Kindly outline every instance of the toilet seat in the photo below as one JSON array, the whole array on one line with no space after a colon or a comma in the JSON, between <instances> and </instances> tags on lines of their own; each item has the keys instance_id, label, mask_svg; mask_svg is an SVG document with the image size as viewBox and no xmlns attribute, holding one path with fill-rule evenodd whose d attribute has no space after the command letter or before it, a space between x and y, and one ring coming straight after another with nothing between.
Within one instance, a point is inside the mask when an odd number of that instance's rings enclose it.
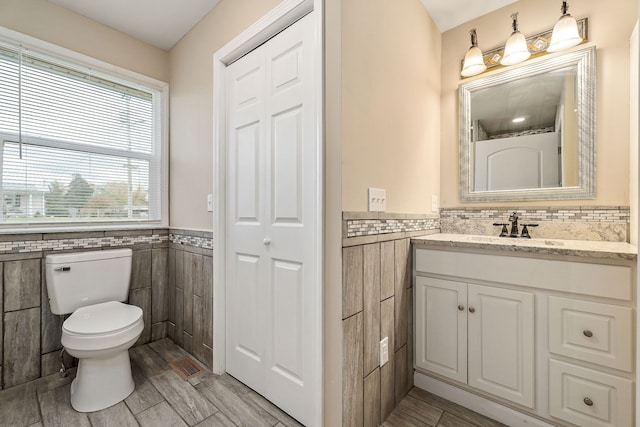
<instances>
[{"instance_id":1,"label":"toilet seat","mask_svg":"<svg viewBox=\"0 0 640 427\"><path fill-rule=\"evenodd\" d=\"M78 308L63 324L62 331L62 345L69 350L91 351L115 348L127 343L131 340L138 337L144 327L143 320L143 312L139 307L115 301L110 301Z\"/></svg>"}]
</instances>

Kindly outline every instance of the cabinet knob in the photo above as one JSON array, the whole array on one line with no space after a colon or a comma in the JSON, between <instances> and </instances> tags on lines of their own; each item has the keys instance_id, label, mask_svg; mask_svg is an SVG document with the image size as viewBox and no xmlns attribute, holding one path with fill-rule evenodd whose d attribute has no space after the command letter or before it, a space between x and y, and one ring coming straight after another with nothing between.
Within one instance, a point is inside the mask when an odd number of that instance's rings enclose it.
<instances>
[{"instance_id":1,"label":"cabinet knob","mask_svg":"<svg viewBox=\"0 0 640 427\"><path fill-rule=\"evenodd\" d=\"M271 240L269 238L265 238L263 239L263 243L265 246L269 246L271 244Z\"/></svg>"},{"instance_id":2,"label":"cabinet knob","mask_svg":"<svg viewBox=\"0 0 640 427\"><path fill-rule=\"evenodd\" d=\"M593 332L590 330L587 329L583 330L583 335L586 337L591 338L593 336Z\"/></svg>"},{"instance_id":3,"label":"cabinet knob","mask_svg":"<svg viewBox=\"0 0 640 427\"><path fill-rule=\"evenodd\" d=\"M468 309L470 313L474 313L475 312L475 308L473 307L469 307L469 309Z\"/></svg>"},{"instance_id":4,"label":"cabinet knob","mask_svg":"<svg viewBox=\"0 0 640 427\"><path fill-rule=\"evenodd\" d=\"M464 305L458 305L458 310L460 311L464 311L464 307L465 309Z\"/></svg>"},{"instance_id":5,"label":"cabinet knob","mask_svg":"<svg viewBox=\"0 0 640 427\"><path fill-rule=\"evenodd\" d=\"M585 397L583 400L584 404L590 407L593 406L594 402L588 397Z\"/></svg>"}]
</instances>

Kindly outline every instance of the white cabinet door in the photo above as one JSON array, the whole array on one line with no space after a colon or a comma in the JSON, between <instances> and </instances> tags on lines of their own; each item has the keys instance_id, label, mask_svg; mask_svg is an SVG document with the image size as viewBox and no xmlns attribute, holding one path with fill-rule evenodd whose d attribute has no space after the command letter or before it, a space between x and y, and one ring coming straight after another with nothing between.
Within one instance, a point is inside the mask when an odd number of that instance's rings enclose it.
<instances>
[{"instance_id":1,"label":"white cabinet door","mask_svg":"<svg viewBox=\"0 0 640 427\"><path fill-rule=\"evenodd\" d=\"M417 276L416 281L416 366L463 383L467 382L467 316L466 312L467 288L466 283Z\"/></svg>"},{"instance_id":2,"label":"white cabinet door","mask_svg":"<svg viewBox=\"0 0 640 427\"><path fill-rule=\"evenodd\" d=\"M468 385L530 408L534 408L534 295L533 293L469 284L468 289Z\"/></svg>"}]
</instances>

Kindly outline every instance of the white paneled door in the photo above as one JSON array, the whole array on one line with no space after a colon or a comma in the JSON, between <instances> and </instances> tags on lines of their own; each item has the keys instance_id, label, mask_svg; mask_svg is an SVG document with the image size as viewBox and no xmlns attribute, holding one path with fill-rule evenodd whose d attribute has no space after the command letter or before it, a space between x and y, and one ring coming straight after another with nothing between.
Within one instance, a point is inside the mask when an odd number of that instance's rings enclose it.
<instances>
[{"instance_id":1,"label":"white paneled door","mask_svg":"<svg viewBox=\"0 0 640 427\"><path fill-rule=\"evenodd\" d=\"M227 180L226 368L229 373L248 385L304 424L312 424L316 375L313 370L320 353L315 295L315 287L319 286L319 255L317 247L319 166L313 46L314 28L312 16L308 15L262 45L227 67Z\"/></svg>"}]
</instances>

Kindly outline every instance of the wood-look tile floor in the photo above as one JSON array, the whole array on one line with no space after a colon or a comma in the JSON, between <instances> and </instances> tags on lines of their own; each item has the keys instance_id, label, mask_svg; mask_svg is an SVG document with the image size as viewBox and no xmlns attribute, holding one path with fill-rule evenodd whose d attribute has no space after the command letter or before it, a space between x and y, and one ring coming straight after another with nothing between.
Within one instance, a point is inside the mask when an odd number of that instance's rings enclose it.
<instances>
[{"instance_id":1,"label":"wood-look tile floor","mask_svg":"<svg viewBox=\"0 0 640 427\"><path fill-rule=\"evenodd\" d=\"M505 425L474 412L454 403L418 388L413 388L405 398L399 403L391 414L383 423L383 427L506 427Z\"/></svg>"},{"instance_id":2,"label":"wood-look tile floor","mask_svg":"<svg viewBox=\"0 0 640 427\"><path fill-rule=\"evenodd\" d=\"M56 374L5 390L0 391L0 426L15 427L71 427L80 426L95 427L106 426L127 427L132 426L153 427L194 426L287 427L300 426L297 422L261 396L229 375L216 375L208 371L186 382L168 366L169 362L184 357L187 353L168 339L130 349L133 375L136 385L134 392L122 402L105 410L89 413L80 413L73 410L70 404L70 384L75 373L72 369L68 378L63 378ZM385 427L437 426L444 427L493 427L502 425L422 390L413 388L384 423Z\"/></svg>"}]
</instances>

